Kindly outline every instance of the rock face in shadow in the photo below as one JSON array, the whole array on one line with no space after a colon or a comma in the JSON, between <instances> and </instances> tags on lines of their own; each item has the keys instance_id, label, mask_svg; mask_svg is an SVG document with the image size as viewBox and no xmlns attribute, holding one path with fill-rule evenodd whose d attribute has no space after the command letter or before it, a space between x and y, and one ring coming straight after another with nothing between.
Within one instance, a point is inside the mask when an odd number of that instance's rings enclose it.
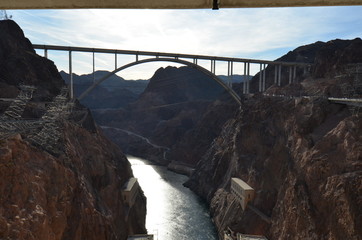
<instances>
[{"instance_id":1,"label":"rock face in shadow","mask_svg":"<svg viewBox=\"0 0 362 240\"><path fill-rule=\"evenodd\" d=\"M18 92L18 88L13 88L21 84L36 85L38 89L34 94L34 99L37 99L45 101L49 100L55 95L59 93L60 87L64 84L53 62L36 54L29 40L25 38L23 32L14 21L9 20L0 21L0 81L3 91L0 92L0 97L16 97Z\"/></svg>"},{"instance_id":2,"label":"rock face in shadow","mask_svg":"<svg viewBox=\"0 0 362 240\"><path fill-rule=\"evenodd\" d=\"M147 80L126 80L116 75L114 75L109 78L96 87L86 96L80 101L83 105L91 109L114 108L122 108L126 107L129 103L134 102L147 86L148 82ZM74 94L78 97L96 81L100 79L111 72L105 71L97 71L93 74L89 74L79 75L73 73ZM71 81L69 79L69 74L61 70L60 74L67 84Z\"/></svg>"},{"instance_id":3,"label":"rock face in shadow","mask_svg":"<svg viewBox=\"0 0 362 240\"><path fill-rule=\"evenodd\" d=\"M65 123L64 130L64 140L67 147L66 153L59 157L55 157L21 139L20 135L0 142L0 148L0 172L2 179L0 184L1 200L1 215L0 220L2 228L0 232L0 237L6 239L126 239L129 234L145 232L145 198L141 190L132 211L128 213L127 206L122 197L123 184L133 175L128 161L117 147L100 135L92 133L80 127L70 123Z\"/></svg>"},{"instance_id":4,"label":"rock face in shadow","mask_svg":"<svg viewBox=\"0 0 362 240\"><path fill-rule=\"evenodd\" d=\"M141 189L138 189L136 200L130 209L122 195L122 189L127 180L133 176L130 164L119 148L104 137L102 131L96 126L89 111L77 102L73 103L69 101L65 85L56 68L52 62L35 54L29 41L24 36L18 25L12 21L0 21L0 88L2 108L0 110L0 239L67 239L127 239L128 234L145 233L146 200ZM23 97L13 101L23 89L20 85L29 85L36 88L32 97ZM25 113L18 115L8 114L22 109ZM25 104L16 104L18 101Z\"/></svg>"},{"instance_id":5,"label":"rock face in shadow","mask_svg":"<svg viewBox=\"0 0 362 240\"><path fill-rule=\"evenodd\" d=\"M238 232L267 235L271 239L357 239L361 234L360 210L361 199L362 167L361 160L362 142L360 137L362 129L362 122L360 118L351 116L345 107L335 104L331 104L322 99L296 101L267 99L254 99L244 103L243 111L239 112L238 116L229 120L223 128L221 135L214 139L213 143L199 163L197 170L188 183L188 186L211 203L211 209L214 219L220 230L226 229L226 225ZM255 189L256 195L253 206L270 218L270 222L265 221L248 208L243 212L238 204L231 205L233 197L230 193L230 177L239 177ZM231 216L238 211L239 215Z\"/></svg>"},{"instance_id":6,"label":"rock face in shadow","mask_svg":"<svg viewBox=\"0 0 362 240\"><path fill-rule=\"evenodd\" d=\"M331 103L325 98L333 93L342 94L344 85L348 84L351 76L335 77L341 74L349 75L345 72L346 64L361 62L359 58L353 54L360 51L360 39L342 42L338 40L325 43L319 43L307 49L316 49L314 53L308 52L308 56L315 58L316 64L309 76L297 75L301 82L283 87L271 86L267 91L267 95L257 94L243 101L241 108L231 118L227 120L220 133L201 157L196 169L186 185L209 202L214 221L221 235L228 228L235 232L264 235L271 239L359 239L362 234L362 224L360 220L362 199L362 138L362 116L348 106ZM255 189L255 200L243 211L230 189L230 180L234 176L242 179ZM288 97L300 95L295 93L318 96L312 97ZM284 97L271 96L275 94L292 93ZM329 57L333 51L333 68ZM349 48L356 46L355 52ZM323 53L327 47L329 53Z\"/></svg>"},{"instance_id":7,"label":"rock face in shadow","mask_svg":"<svg viewBox=\"0 0 362 240\"><path fill-rule=\"evenodd\" d=\"M207 76L193 68L185 67L168 67L157 70L146 89L135 102L129 105L126 109L93 111L96 121L102 125L112 127L119 130L110 132L108 136L115 141L129 154L142 157L146 155L150 158L163 163L170 161L169 154L169 149L180 141L183 136L197 125L203 115L207 110L207 106L224 92L223 88Z\"/></svg>"},{"instance_id":8,"label":"rock face in shadow","mask_svg":"<svg viewBox=\"0 0 362 240\"><path fill-rule=\"evenodd\" d=\"M185 133L179 141L174 145L172 147L169 153L169 158L179 164L195 167L203 155L207 150L210 146L214 138L220 134L222 127L227 120L234 116L235 112L239 107L237 103L232 99L227 100L229 101L222 101L218 100L209 105L207 109L198 122L196 123L195 127Z\"/></svg>"}]
</instances>

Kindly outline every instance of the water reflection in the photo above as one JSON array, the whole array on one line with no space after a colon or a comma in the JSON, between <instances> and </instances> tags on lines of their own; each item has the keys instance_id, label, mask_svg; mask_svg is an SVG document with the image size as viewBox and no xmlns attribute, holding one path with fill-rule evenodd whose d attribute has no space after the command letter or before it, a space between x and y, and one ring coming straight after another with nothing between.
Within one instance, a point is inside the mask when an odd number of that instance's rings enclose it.
<instances>
[{"instance_id":1,"label":"water reflection","mask_svg":"<svg viewBox=\"0 0 362 240\"><path fill-rule=\"evenodd\" d=\"M132 165L133 172L144 192L147 198L147 208L146 227L150 233L157 233L159 240L217 240L217 235L208 214L208 210L203 202L192 192L181 185L187 180L186 176L181 175L168 171L165 167L153 165L148 161L135 157L127 156Z\"/></svg>"}]
</instances>

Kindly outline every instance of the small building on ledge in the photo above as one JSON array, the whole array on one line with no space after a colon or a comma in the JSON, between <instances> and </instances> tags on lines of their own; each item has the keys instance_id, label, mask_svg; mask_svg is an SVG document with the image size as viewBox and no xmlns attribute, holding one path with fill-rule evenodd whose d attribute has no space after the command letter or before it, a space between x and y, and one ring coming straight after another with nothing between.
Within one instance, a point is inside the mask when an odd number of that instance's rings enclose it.
<instances>
[{"instance_id":1,"label":"small building on ledge","mask_svg":"<svg viewBox=\"0 0 362 240\"><path fill-rule=\"evenodd\" d=\"M127 207L131 208L135 202L138 193L139 185L137 179L138 178L131 177L125 184L123 187L122 191L122 195L124 202L129 206Z\"/></svg>"},{"instance_id":2,"label":"small building on ledge","mask_svg":"<svg viewBox=\"0 0 362 240\"><path fill-rule=\"evenodd\" d=\"M138 234L140 235L136 235L128 236L127 240L154 240L154 236L153 235L143 234Z\"/></svg>"},{"instance_id":3,"label":"small building on ledge","mask_svg":"<svg viewBox=\"0 0 362 240\"><path fill-rule=\"evenodd\" d=\"M244 211L248 203L249 202L254 200L254 189L252 188L246 183L240 179L238 178L232 178L231 181L231 191L240 203Z\"/></svg>"},{"instance_id":4,"label":"small building on ledge","mask_svg":"<svg viewBox=\"0 0 362 240\"><path fill-rule=\"evenodd\" d=\"M269 240L266 237L258 235L250 235L237 233L237 240Z\"/></svg>"}]
</instances>

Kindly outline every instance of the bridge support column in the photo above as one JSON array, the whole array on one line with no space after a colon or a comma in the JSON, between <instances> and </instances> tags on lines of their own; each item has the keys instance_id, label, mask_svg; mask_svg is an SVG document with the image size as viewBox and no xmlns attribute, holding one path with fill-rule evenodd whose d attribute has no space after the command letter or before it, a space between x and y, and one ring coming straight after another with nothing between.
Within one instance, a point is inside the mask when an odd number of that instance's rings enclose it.
<instances>
[{"instance_id":1,"label":"bridge support column","mask_svg":"<svg viewBox=\"0 0 362 240\"><path fill-rule=\"evenodd\" d=\"M274 84L277 84L278 78L278 65L275 65L274 68L275 72L274 70Z\"/></svg>"},{"instance_id":2,"label":"bridge support column","mask_svg":"<svg viewBox=\"0 0 362 240\"><path fill-rule=\"evenodd\" d=\"M233 63L232 61L228 61L228 84L230 88L232 88L232 84L233 70Z\"/></svg>"},{"instance_id":3,"label":"bridge support column","mask_svg":"<svg viewBox=\"0 0 362 240\"><path fill-rule=\"evenodd\" d=\"M211 60L211 71L214 75L215 73L216 64L215 60Z\"/></svg>"},{"instance_id":4,"label":"bridge support column","mask_svg":"<svg viewBox=\"0 0 362 240\"><path fill-rule=\"evenodd\" d=\"M251 82L250 75L250 64L248 61L247 66L247 89L246 87L247 91L247 94L251 93L250 92L250 80Z\"/></svg>"},{"instance_id":5,"label":"bridge support column","mask_svg":"<svg viewBox=\"0 0 362 240\"><path fill-rule=\"evenodd\" d=\"M74 97L73 82L72 67L72 51L69 51L69 68L70 84L70 98L73 99Z\"/></svg>"},{"instance_id":6,"label":"bridge support column","mask_svg":"<svg viewBox=\"0 0 362 240\"><path fill-rule=\"evenodd\" d=\"M196 58L194 58L193 61L194 64L198 65L198 59Z\"/></svg>"},{"instance_id":7,"label":"bridge support column","mask_svg":"<svg viewBox=\"0 0 362 240\"><path fill-rule=\"evenodd\" d=\"M115 52L115 71L118 67L117 60L117 52Z\"/></svg>"},{"instance_id":8,"label":"bridge support column","mask_svg":"<svg viewBox=\"0 0 362 240\"><path fill-rule=\"evenodd\" d=\"M93 50L93 84L95 81L95 53Z\"/></svg>"},{"instance_id":9,"label":"bridge support column","mask_svg":"<svg viewBox=\"0 0 362 240\"><path fill-rule=\"evenodd\" d=\"M262 81L263 69L262 68L263 64L260 63L259 66L260 64L259 79L259 92L262 92Z\"/></svg>"},{"instance_id":10,"label":"bridge support column","mask_svg":"<svg viewBox=\"0 0 362 240\"><path fill-rule=\"evenodd\" d=\"M282 70L281 72L282 66L280 65L278 65L278 86L281 86L281 78Z\"/></svg>"},{"instance_id":11,"label":"bridge support column","mask_svg":"<svg viewBox=\"0 0 362 240\"><path fill-rule=\"evenodd\" d=\"M246 66L246 62L244 62L244 71L243 86L243 94L246 94L246 87L247 77L246 73L247 71Z\"/></svg>"},{"instance_id":12,"label":"bridge support column","mask_svg":"<svg viewBox=\"0 0 362 240\"><path fill-rule=\"evenodd\" d=\"M44 57L47 58L48 58L48 49L45 48L44 51Z\"/></svg>"},{"instance_id":13,"label":"bridge support column","mask_svg":"<svg viewBox=\"0 0 362 240\"><path fill-rule=\"evenodd\" d=\"M293 69L293 83L295 83L297 70L297 66L294 66Z\"/></svg>"},{"instance_id":14,"label":"bridge support column","mask_svg":"<svg viewBox=\"0 0 362 240\"><path fill-rule=\"evenodd\" d=\"M263 64L263 76L262 87L262 91L263 93L266 89L266 64Z\"/></svg>"},{"instance_id":15,"label":"bridge support column","mask_svg":"<svg viewBox=\"0 0 362 240\"><path fill-rule=\"evenodd\" d=\"M293 68L291 65L289 68L289 84L293 83L292 82L292 76Z\"/></svg>"}]
</instances>

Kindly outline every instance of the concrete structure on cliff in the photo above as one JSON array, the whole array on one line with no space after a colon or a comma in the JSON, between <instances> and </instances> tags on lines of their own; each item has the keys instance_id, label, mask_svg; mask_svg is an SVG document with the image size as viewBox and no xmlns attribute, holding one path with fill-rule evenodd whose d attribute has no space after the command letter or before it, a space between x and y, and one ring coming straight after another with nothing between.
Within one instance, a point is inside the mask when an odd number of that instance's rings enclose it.
<instances>
[{"instance_id":1,"label":"concrete structure on cliff","mask_svg":"<svg viewBox=\"0 0 362 240\"><path fill-rule=\"evenodd\" d=\"M252 188L246 183L240 179L238 178L232 178L231 181L231 191L234 195L236 199L240 202L242 208L244 211L248 203L249 202L253 201L254 197L254 189Z\"/></svg>"},{"instance_id":2,"label":"concrete structure on cliff","mask_svg":"<svg viewBox=\"0 0 362 240\"><path fill-rule=\"evenodd\" d=\"M151 235L146 234L146 235L141 234L139 235L133 235L128 237L127 240L152 240L155 238L153 237L155 236Z\"/></svg>"},{"instance_id":3,"label":"concrete structure on cliff","mask_svg":"<svg viewBox=\"0 0 362 240\"><path fill-rule=\"evenodd\" d=\"M267 238L263 236L259 235L250 235L237 233L237 240L267 240Z\"/></svg>"},{"instance_id":4,"label":"concrete structure on cliff","mask_svg":"<svg viewBox=\"0 0 362 240\"><path fill-rule=\"evenodd\" d=\"M123 199L126 204L131 208L135 202L136 198L138 194L139 189L139 185L137 179L132 177L127 181L123 187L122 192Z\"/></svg>"}]
</instances>

